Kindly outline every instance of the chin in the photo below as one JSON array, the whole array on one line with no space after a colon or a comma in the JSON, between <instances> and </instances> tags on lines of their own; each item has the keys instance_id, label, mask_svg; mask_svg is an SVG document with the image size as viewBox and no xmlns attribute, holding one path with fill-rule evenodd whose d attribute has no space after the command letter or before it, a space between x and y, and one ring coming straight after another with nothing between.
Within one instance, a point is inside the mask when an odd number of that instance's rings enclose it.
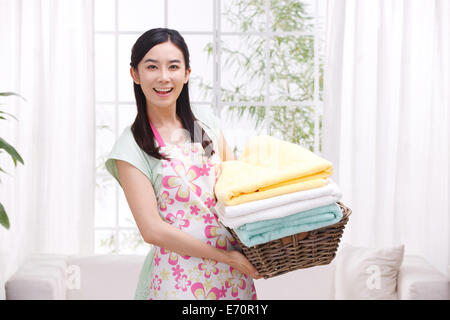
<instances>
[{"instance_id":1,"label":"chin","mask_svg":"<svg viewBox=\"0 0 450 320\"><path fill-rule=\"evenodd\" d=\"M173 100L168 101L154 100L156 102L152 104L155 106L155 107L163 109L168 108L173 105L176 105L176 101L171 101Z\"/></svg>"}]
</instances>

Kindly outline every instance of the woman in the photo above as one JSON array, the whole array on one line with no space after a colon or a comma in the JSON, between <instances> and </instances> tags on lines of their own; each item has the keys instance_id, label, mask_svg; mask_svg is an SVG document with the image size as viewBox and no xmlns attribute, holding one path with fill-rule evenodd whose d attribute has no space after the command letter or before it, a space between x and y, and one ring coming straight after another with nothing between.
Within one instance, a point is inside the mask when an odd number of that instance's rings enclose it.
<instances>
[{"instance_id":1,"label":"woman","mask_svg":"<svg viewBox=\"0 0 450 320\"><path fill-rule=\"evenodd\" d=\"M237 249L237 244L229 232L219 223L215 210L214 186L220 173L220 161L235 159L218 127L218 121L207 109L201 108L194 113L190 105L188 90L188 81L191 70L189 66L189 53L183 38L176 30L158 28L147 31L139 37L132 49L130 73L134 82L134 89L137 107L137 116L131 127L126 128L116 143L106 163L107 169L117 180L123 189L128 203L144 241L153 244L142 269L135 299L257 299L252 278L261 278L256 270Z\"/></svg>"}]
</instances>

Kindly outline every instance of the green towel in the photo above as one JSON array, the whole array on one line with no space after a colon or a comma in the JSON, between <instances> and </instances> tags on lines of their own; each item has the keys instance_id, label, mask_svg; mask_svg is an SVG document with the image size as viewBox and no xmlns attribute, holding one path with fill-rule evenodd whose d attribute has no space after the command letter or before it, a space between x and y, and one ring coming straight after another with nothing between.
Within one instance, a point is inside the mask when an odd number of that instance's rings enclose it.
<instances>
[{"instance_id":1,"label":"green towel","mask_svg":"<svg viewBox=\"0 0 450 320\"><path fill-rule=\"evenodd\" d=\"M326 226L334 224L340 221L343 215L339 206L335 202L333 204L315 208L280 218L265 220L242 225L234 230L243 244L249 247L303 232L314 230Z\"/></svg>"}]
</instances>

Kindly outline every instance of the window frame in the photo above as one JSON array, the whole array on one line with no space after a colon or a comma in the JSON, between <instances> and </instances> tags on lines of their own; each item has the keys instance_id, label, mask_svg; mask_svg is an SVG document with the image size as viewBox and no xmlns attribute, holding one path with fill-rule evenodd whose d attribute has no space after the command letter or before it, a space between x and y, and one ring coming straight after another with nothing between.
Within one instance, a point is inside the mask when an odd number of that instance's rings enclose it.
<instances>
[{"instance_id":1,"label":"window frame","mask_svg":"<svg viewBox=\"0 0 450 320\"><path fill-rule=\"evenodd\" d=\"M222 7L222 0L213 0L213 31L177 30L183 35L203 35L212 36L213 46L212 56L213 60L213 88L211 101L191 101L192 104L201 105L212 105L215 115L219 116L222 109L227 105L240 106L258 106L266 108L266 133L270 135L270 126L272 121L271 108L282 105L288 107L297 107L306 106L314 108L314 152L320 154L320 144L319 119L323 112L323 103L319 97L319 83L320 79L319 60L319 37L326 32L318 27L320 18L318 1L314 1L314 32L290 32L270 31L270 0L265 0L266 19L264 31L233 32L233 31L221 31ZM312 101L288 101L278 102L270 100L270 67L266 68L265 77L265 97L263 102L254 102L248 101L242 102L228 101L221 101L221 63L222 49L220 44L222 36L241 36L244 35L256 35L265 37L265 65L270 66L270 40L275 36L308 36L314 38L314 92ZM146 30L136 31L127 31L119 30L119 0L114 0L114 30L106 31L100 31L94 28L94 35L114 35L114 101L104 101L95 99L96 105L114 105L115 138L119 138L119 105L134 105L136 101L119 101L119 35L139 35ZM138 231L137 227L120 226L119 204L120 186L115 183L115 225L111 227L102 227L94 225L94 231L114 231L114 253L120 253L120 231L134 230ZM168 5L170 0L164 0L164 27L169 27ZM97 254L98 249L96 244L94 250ZM96 172L96 180L100 174Z\"/></svg>"}]
</instances>

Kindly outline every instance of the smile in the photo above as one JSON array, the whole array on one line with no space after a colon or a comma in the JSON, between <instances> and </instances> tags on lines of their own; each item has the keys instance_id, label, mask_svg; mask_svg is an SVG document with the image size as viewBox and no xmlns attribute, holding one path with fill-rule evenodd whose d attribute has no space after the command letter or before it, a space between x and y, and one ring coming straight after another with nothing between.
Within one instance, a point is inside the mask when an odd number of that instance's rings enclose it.
<instances>
[{"instance_id":1,"label":"smile","mask_svg":"<svg viewBox=\"0 0 450 320\"><path fill-rule=\"evenodd\" d=\"M162 96L166 96L172 92L173 90L173 88L153 88L153 89L158 95Z\"/></svg>"}]
</instances>

